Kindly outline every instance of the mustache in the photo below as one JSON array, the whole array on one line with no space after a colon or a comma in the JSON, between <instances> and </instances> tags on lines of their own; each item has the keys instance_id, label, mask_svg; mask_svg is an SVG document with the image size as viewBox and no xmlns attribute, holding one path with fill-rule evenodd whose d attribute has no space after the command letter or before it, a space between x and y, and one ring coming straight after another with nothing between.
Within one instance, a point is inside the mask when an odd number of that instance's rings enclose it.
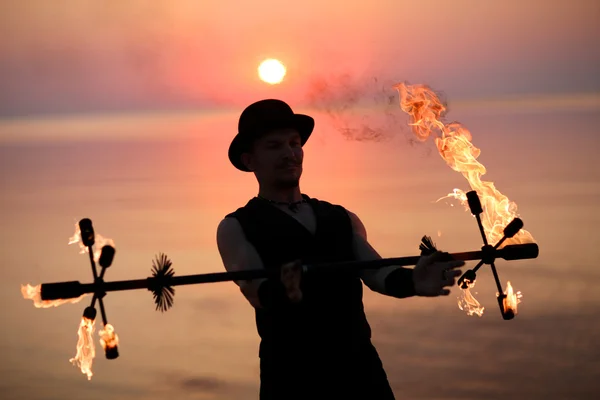
<instances>
[{"instance_id":1,"label":"mustache","mask_svg":"<svg viewBox=\"0 0 600 400\"><path fill-rule=\"evenodd\" d=\"M295 167L300 167L301 165L301 163L293 162L287 162L287 163L280 165L279 168L282 169L287 168L292 166Z\"/></svg>"}]
</instances>

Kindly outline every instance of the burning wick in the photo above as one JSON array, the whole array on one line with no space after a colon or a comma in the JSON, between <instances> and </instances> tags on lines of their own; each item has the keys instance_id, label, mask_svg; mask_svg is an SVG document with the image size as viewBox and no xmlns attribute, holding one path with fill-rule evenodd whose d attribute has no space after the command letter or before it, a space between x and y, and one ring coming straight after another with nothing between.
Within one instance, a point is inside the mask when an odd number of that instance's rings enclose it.
<instances>
[{"instance_id":1,"label":"burning wick","mask_svg":"<svg viewBox=\"0 0 600 400\"><path fill-rule=\"evenodd\" d=\"M510 319L517 315L517 304L521 303L522 295L521 291L514 293L511 283L508 280L505 292L501 297L499 293L496 293L498 300L502 302L502 306L503 316L508 319Z\"/></svg>"},{"instance_id":2,"label":"burning wick","mask_svg":"<svg viewBox=\"0 0 600 400\"><path fill-rule=\"evenodd\" d=\"M98 263L102 250L105 245L109 245L115 247L114 241L109 238L105 238L99 234L95 234L95 244L96 246L94 252L94 261ZM81 236L81 231L77 222L75 225L75 232L73 236L69 238L69 245L77 243L80 248L80 254L84 254L89 252L88 247L84 245Z\"/></svg>"},{"instance_id":3,"label":"burning wick","mask_svg":"<svg viewBox=\"0 0 600 400\"><path fill-rule=\"evenodd\" d=\"M114 333L114 328L111 324L107 324L104 329L99 332L100 338L100 342L103 348L108 359L113 359L118 357L118 349L119 339L115 332Z\"/></svg>"}]
</instances>

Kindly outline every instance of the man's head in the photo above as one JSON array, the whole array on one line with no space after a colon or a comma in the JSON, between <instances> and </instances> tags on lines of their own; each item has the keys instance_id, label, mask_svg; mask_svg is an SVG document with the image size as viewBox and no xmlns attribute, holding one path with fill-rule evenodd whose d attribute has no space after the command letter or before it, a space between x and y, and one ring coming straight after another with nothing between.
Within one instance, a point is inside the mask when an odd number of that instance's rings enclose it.
<instances>
[{"instance_id":1,"label":"man's head","mask_svg":"<svg viewBox=\"0 0 600 400\"><path fill-rule=\"evenodd\" d=\"M252 171L261 185L283 188L290 188L298 186L302 171L303 154L302 139L299 132L293 128L278 128L265 132L256 138L241 155L241 160L248 170Z\"/></svg>"},{"instance_id":2,"label":"man's head","mask_svg":"<svg viewBox=\"0 0 600 400\"><path fill-rule=\"evenodd\" d=\"M280 100L269 99L256 102L247 107L241 114L238 125L238 133L234 138L229 148L229 159L236 168L242 171L254 173L261 184L284 186L297 185L302 171L303 152L302 148L312 133L314 126L314 119L310 116L294 113L289 105ZM291 166L296 168L287 168Z\"/></svg>"}]
</instances>

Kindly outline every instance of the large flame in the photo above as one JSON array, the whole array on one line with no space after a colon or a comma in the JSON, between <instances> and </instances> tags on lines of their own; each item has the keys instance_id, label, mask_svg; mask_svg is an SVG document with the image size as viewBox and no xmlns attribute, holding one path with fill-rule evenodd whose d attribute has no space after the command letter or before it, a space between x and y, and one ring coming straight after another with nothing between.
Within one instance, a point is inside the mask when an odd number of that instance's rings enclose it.
<instances>
[{"instance_id":1,"label":"large flame","mask_svg":"<svg viewBox=\"0 0 600 400\"><path fill-rule=\"evenodd\" d=\"M41 300L41 285L32 286L28 284L26 285L21 285L21 291L23 298L32 300L35 307L38 308L43 308L56 307L61 305L70 303L71 304L77 303L87 296L87 294L83 294L83 295L77 298L69 299L47 300Z\"/></svg>"},{"instance_id":2,"label":"large flame","mask_svg":"<svg viewBox=\"0 0 600 400\"><path fill-rule=\"evenodd\" d=\"M95 347L93 341L93 334L95 327L95 321L82 316L78 332L77 351L75 357L70 359L69 361L80 368L83 374L87 375L89 381L92 376L92 365L95 354Z\"/></svg>"},{"instance_id":3,"label":"large flame","mask_svg":"<svg viewBox=\"0 0 600 400\"><path fill-rule=\"evenodd\" d=\"M476 191L480 199L483 209L481 217L485 233L490 244L494 245L503 237L503 228L517 216L517 205L496 189L494 183L480 180L486 172L485 167L477 161L481 151L471 143L472 137L470 132L458 122L446 123L441 121L447 109L435 92L425 85L408 85L401 83L394 86L400 94L400 108L410 116L410 125L418 140L425 141L436 131L435 142L440 155L452 169L463 174L472 189ZM466 311L468 315L482 315L484 309L469 291L476 282L468 282L468 288L462 291L458 303L460 309ZM514 237L506 240L502 245L534 242L532 235L522 228ZM443 198L452 197L459 200L468 211L469 209L465 191L455 188L454 191ZM514 306L516 311L516 303L511 300L510 306Z\"/></svg>"},{"instance_id":4,"label":"large flame","mask_svg":"<svg viewBox=\"0 0 600 400\"><path fill-rule=\"evenodd\" d=\"M95 232L94 259L97 263L101 255L102 249L103 246L108 245L115 247L115 243L112 239L103 237L103 236ZM75 225L75 232L73 236L69 238L68 245L74 244L78 244L80 248L80 254L88 253L88 249L83 243L81 239L81 231L77 222Z\"/></svg>"}]
</instances>

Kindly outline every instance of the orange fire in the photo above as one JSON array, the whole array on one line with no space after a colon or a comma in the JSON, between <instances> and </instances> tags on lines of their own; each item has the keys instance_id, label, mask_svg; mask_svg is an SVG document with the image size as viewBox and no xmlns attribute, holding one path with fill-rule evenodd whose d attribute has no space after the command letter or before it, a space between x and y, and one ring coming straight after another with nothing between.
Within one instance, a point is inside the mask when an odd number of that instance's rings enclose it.
<instances>
[{"instance_id":1,"label":"orange fire","mask_svg":"<svg viewBox=\"0 0 600 400\"><path fill-rule=\"evenodd\" d=\"M95 354L95 346L93 340L93 335L95 327L95 321L82 316L78 331L78 341L76 347L76 355L72 358L69 361L80 368L82 373L87 375L89 381L93 375L92 370L92 365ZM87 296L86 294L74 299L41 300L41 285L33 286L28 284L26 286L21 284L21 291L24 298L33 300L35 308L44 308L55 307L69 303L73 304L77 303ZM100 338L100 342L104 349L114 347L118 345L118 337L115 335L113 325L107 324L104 329L99 332ZM99 234L95 234L94 259L97 263L101 254L102 247L107 244L114 246L114 241ZM88 252L88 248L84 246L81 240L81 232L77 223L75 226L75 232L73 236L69 238L69 245L77 243L81 249L80 254L84 254Z\"/></svg>"},{"instance_id":2,"label":"orange fire","mask_svg":"<svg viewBox=\"0 0 600 400\"><path fill-rule=\"evenodd\" d=\"M69 361L80 368L83 374L87 375L89 381L92 376L92 365L95 354L95 348L93 340L93 334L95 327L95 321L82 316L78 332L77 352L74 358L71 358Z\"/></svg>"},{"instance_id":3,"label":"orange fire","mask_svg":"<svg viewBox=\"0 0 600 400\"><path fill-rule=\"evenodd\" d=\"M77 303L89 294L85 294L77 298L73 299L43 300L41 298L41 285L33 286L28 284L26 285L21 285L21 293L24 298L33 300L34 306L37 308L43 308L56 307L68 303L73 304ZM109 238L105 238L99 234L95 234L94 258L97 263L99 260L103 246L108 244L114 246L114 241ZM78 224L75 224L75 232L73 236L69 238L69 245L77 243L81 249L80 254L88 253L88 248L82 244L81 237L81 233Z\"/></svg>"},{"instance_id":4,"label":"orange fire","mask_svg":"<svg viewBox=\"0 0 600 400\"><path fill-rule=\"evenodd\" d=\"M103 246L108 245L115 247L114 241L112 239L103 237L101 234L95 233L94 259L97 263L99 260ZM69 238L69 245L77 243L80 248L80 254L84 254L88 252L88 248L85 246L81 240L81 231L77 222L75 225L75 232L73 236Z\"/></svg>"},{"instance_id":5,"label":"orange fire","mask_svg":"<svg viewBox=\"0 0 600 400\"><path fill-rule=\"evenodd\" d=\"M465 279L465 283L467 284L468 288L464 290L458 298L458 306L461 310L466 311L467 315L471 316L473 315L482 316L485 308L479 303L471 293L469 289L474 287L474 283L467 279Z\"/></svg>"},{"instance_id":6,"label":"orange fire","mask_svg":"<svg viewBox=\"0 0 600 400\"><path fill-rule=\"evenodd\" d=\"M23 298L32 300L35 307L38 308L43 308L56 307L65 304L70 303L72 304L77 303L87 296L87 293L77 298L71 299L45 300L41 300L41 285L33 286L28 284L26 285L21 285L21 291Z\"/></svg>"},{"instance_id":7,"label":"orange fire","mask_svg":"<svg viewBox=\"0 0 600 400\"><path fill-rule=\"evenodd\" d=\"M119 339L117 334L115 333L114 328L111 324L106 324L103 330L100 330L99 334L100 336L100 342L104 350L111 349L117 347L119 343Z\"/></svg>"},{"instance_id":8,"label":"orange fire","mask_svg":"<svg viewBox=\"0 0 600 400\"><path fill-rule=\"evenodd\" d=\"M503 293L507 296L503 300L503 308L505 313L512 312L515 316L517 313L517 304L521 302L522 296L521 291L514 293L510 280L507 283L506 289ZM497 292L497 296L499 295Z\"/></svg>"},{"instance_id":9,"label":"orange fire","mask_svg":"<svg viewBox=\"0 0 600 400\"><path fill-rule=\"evenodd\" d=\"M494 245L503 237L503 228L517 216L517 205L496 189L494 183L480 180L486 172L486 168L477 161L481 151L471 143L472 137L470 132L458 122L447 123L441 122L447 109L435 92L425 85L408 85L401 83L394 86L400 94L400 108L410 116L410 125L418 140L425 141L436 131L435 142L440 155L452 169L463 174L472 189L476 191L480 199L483 209L481 217L484 230L490 244ZM469 291L474 285L474 281L468 284L469 288L462 291L458 302L459 308L466 311L468 315L482 315L484 309ZM506 240L503 245L535 242L532 236L527 230L521 229L514 237ZM452 197L459 200L469 211L466 193L458 188L443 198ZM511 296L508 305L516 307L516 303ZM513 291L509 282L507 290Z\"/></svg>"}]
</instances>

